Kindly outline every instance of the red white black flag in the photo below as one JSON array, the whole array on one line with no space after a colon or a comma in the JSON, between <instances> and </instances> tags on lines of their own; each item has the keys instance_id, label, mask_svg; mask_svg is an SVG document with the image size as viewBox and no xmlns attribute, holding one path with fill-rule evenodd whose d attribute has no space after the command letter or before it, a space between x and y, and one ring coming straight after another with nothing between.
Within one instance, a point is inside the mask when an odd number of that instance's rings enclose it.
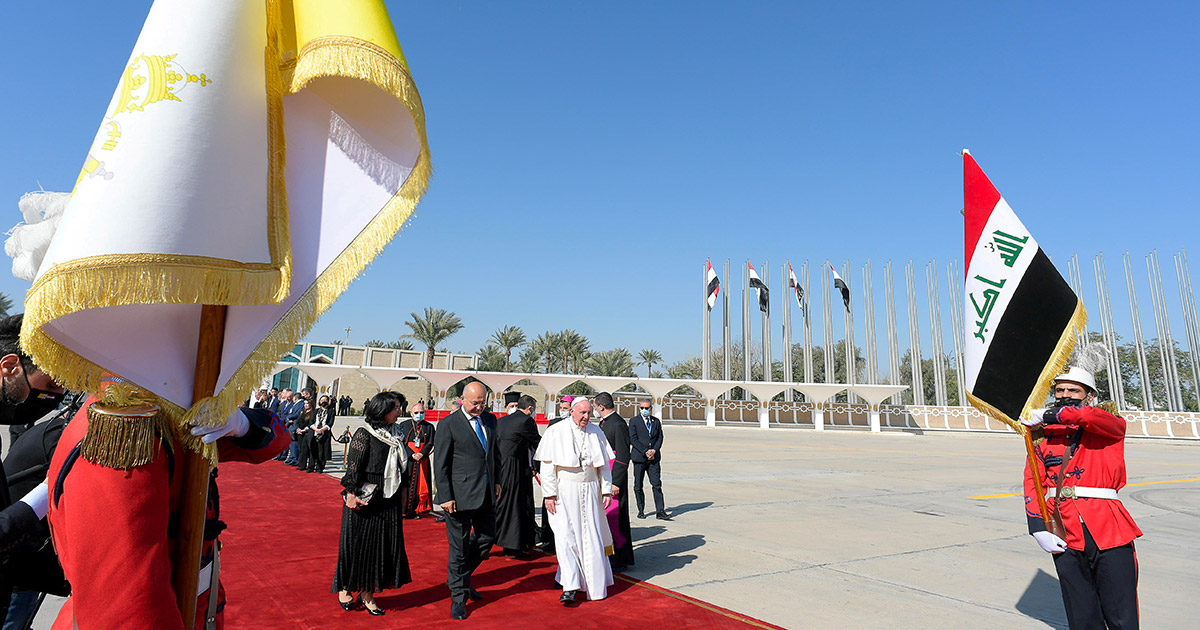
<instances>
[{"instance_id":1,"label":"red white black flag","mask_svg":"<svg viewBox=\"0 0 1200 630\"><path fill-rule=\"evenodd\" d=\"M713 309L720 290L720 283L716 274L711 265L711 261L708 261L706 271L706 293L707 307L710 311Z\"/></svg>"},{"instance_id":2,"label":"red white black flag","mask_svg":"<svg viewBox=\"0 0 1200 630\"><path fill-rule=\"evenodd\" d=\"M761 313L769 314L769 291L766 285L760 278L754 269L752 265L748 263L750 280L749 278L750 287L756 290Z\"/></svg>"},{"instance_id":3,"label":"red white black flag","mask_svg":"<svg viewBox=\"0 0 1200 630\"><path fill-rule=\"evenodd\" d=\"M965 284L965 390L972 405L1020 430L1019 419L1027 410L1042 405L1052 378L1063 369L1074 344L1075 331L1086 322L1085 307L970 154L963 150L966 279Z\"/></svg>"},{"instance_id":4,"label":"red white black flag","mask_svg":"<svg viewBox=\"0 0 1200 630\"><path fill-rule=\"evenodd\" d=\"M828 263L834 277L834 287L840 291L845 308L847 312L850 312L850 292L848 286L836 271L832 265Z\"/></svg>"},{"instance_id":5,"label":"red white black flag","mask_svg":"<svg viewBox=\"0 0 1200 630\"><path fill-rule=\"evenodd\" d=\"M799 283L789 262L788 265L788 272L789 276L788 283L794 294L797 303L802 313L807 316L805 304L803 287Z\"/></svg>"}]
</instances>

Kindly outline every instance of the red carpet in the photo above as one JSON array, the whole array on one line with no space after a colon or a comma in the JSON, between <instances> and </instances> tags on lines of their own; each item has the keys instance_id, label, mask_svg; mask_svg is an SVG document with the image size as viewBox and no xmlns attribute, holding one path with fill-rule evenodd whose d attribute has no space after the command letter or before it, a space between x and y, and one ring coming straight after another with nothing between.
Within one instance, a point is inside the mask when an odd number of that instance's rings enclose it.
<instances>
[{"instance_id":1,"label":"red carpet","mask_svg":"<svg viewBox=\"0 0 1200 630\"><path fill-rule=\"evenodd\" d=\"M469 619L464 623L449 618L449 594L446 585L446 541L444 527L430 517L405 522L405 540L414 582L376 597L379 604L389 611L384 617L372 617L364 611L343 612L330 588L337 555L341 512L340 483L326 475L306 474L273 460L260 465L222 463L219 476L223 520L227 523L222 558L222 580L229 594L225 614L226 628L255 630L336 628L352 629L456 627L507 628L529 624L538 628L598 628L655 627L709 629L777 627L619 574L606 599L563 608L553 581L556 564L553 557L537 555L528 561L492 556L474 573L473 584L486 598L481 602L468 602Z\"/></svg>"}]
</instances>

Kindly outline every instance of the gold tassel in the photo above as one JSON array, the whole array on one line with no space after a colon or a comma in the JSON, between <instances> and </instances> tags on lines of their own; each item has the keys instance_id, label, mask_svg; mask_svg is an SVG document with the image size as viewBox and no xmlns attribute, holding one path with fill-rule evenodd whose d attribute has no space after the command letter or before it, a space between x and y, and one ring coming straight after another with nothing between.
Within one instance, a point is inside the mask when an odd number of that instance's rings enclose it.
<instances>
[{"instance_id":1,"label":"gold tassel","mask_svg":"<svg viewBox=\"0 0 1200 630\"><path fill-rule=\"evenodd\" d=\"M88 427L81 444L81 455L88 461L102 466L119 469L127 469L148 464L153 460L164 437L170 437L170 430L166 418L157 405L143 404L122 407L110 406L100 403L95 403L88 407Z\"/></svg>"}]
</instances>

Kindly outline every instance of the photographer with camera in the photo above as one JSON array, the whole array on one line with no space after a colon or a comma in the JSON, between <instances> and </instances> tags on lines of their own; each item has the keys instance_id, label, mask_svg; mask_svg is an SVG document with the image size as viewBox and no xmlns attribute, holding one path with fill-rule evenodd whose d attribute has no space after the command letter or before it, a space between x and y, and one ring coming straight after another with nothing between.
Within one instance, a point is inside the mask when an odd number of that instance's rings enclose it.
<instances>
[{"instance_id":1,"label":"photographer with camera","mask_svg":"<svg viewBox=\"0 0 1200 630\"><path fill-rule=\"evenodd\" d=\"M1026 464L1024 486L1029 530L1043 549L1053 555L1070 628L1138 628L1137 564L1133 541L1142 534L1116 493L1126 484L1124 452L1126 421L1118 416L1114 402L1098 404L1094 373L1107 365L1108 351L1100 342L1078 347L1067 371L1054 379L1055 406L1033 410L1031 418L1021 421L1030 428L1035 445L1037 469L1057 533L1047 531L1038 507L1031 467Z\"/></svg>"}]
</instances>

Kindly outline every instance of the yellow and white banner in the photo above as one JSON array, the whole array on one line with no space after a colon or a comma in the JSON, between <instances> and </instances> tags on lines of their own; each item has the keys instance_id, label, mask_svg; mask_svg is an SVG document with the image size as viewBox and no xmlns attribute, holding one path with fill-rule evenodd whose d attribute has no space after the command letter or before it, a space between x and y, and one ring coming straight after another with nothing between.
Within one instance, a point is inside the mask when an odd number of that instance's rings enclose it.
<instances>
[{"instance_id":1,"label":"yellow and white banner","mask_svg":"<svg viewBox=\"0 0 1200 630\"><path fill-rule=\"evenodd\" d=\"M217 398L209 402L204 415L222 413L259 382L399 230L414 209L431 175L422 105L382 0L156 0L125 68L27 298L23 343L36 362L67 387L96 392L102 372L112 372L153 392L182 412L191 405L201 304L229 305Z\"/></svg>"}]
</instances>

